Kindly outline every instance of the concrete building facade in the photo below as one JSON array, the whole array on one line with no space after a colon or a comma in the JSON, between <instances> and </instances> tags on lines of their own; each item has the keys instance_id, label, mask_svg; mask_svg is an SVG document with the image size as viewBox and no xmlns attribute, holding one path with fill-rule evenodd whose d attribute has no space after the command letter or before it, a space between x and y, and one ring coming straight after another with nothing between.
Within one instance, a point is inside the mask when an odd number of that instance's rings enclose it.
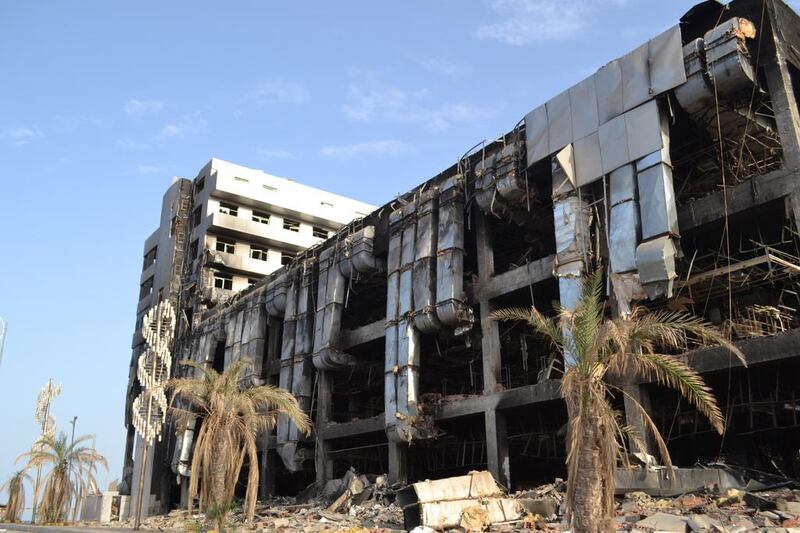
<instances>
[{"instance_id":1,"label":"concrete building facade","mask_svg":"<svg viewBox=\"0 0 800 533\"><path fill-rule=\"evenodd\" d=\"M161 300L169 300L180 313L179 327L182 332L190 332L201 312L230 301L264 277L292 261L297 253L326 239L351 220L364 216L373 210L373 206L249 168L214 158L209 161L192 180L176 178L163 196L159 227L145 240L135 329L133 337L126 420L128 431L124 483L125 490L138 483L140 472L135 460L137 445L131 420L131 401L140 392L136 374L136 362L144 347L144 339L140 330L144 314ZM146 485L151 486L152 469L147 470ZM155 461L163 460L159 453ZM159 500L151 496L151 503Z\"/></svg>"},{"instance_id":2,"label":"concrete building facade","mask_svg":"<svg viewBox=\"0 0 800 533\"><path fill-rule=\"evenodd\" d=\"M253 384L268 382L291 390L314 420L314 436L307 438L283 418L261 441L262 494L295 492L310 482L335 478L351 467L365 473L387 473L395 483L450 476L486 468L506 487L517 489L564 474L566 413L559 391L561 374L573 362L518 324L497 323L489 315L499 307L534 305L550 314L555 300L566 308L574 307L581 282L595 269L603 272L610 316L626 316L634 305L693 312L721 328L745 353L747 369L725 349L700 349L688 341L684 352L673 354L700 372L711 385L727 419L725 436L717 436L692 407L646 378L622 376L619 385L628 395L616 405L632 426L644 430L631 407L633 398L645 407L664 436L677 466L718 458L791 476L800 474L800 380L800 196L800 18L781 0L735 0L727 5L711 0L696 5L674 26L529 112L511 131L468 152L447 169L300 254L234 300L194 313L192 329L178 329L175 351L183 357L220 368L241 357L253 361ZM180 427L160 466L173 477L159 497L162 510L179 502L182 479L191 467L191 431Z\"/></svg>"}]
</instances>

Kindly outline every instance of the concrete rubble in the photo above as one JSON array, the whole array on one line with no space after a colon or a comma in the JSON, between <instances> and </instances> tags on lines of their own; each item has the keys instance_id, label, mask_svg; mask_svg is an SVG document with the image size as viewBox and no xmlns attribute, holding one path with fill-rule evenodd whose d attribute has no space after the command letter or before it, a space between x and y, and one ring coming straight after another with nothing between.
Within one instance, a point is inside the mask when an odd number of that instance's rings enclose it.
<instances>
[{"instance_id":1,"label":"concrete rubble","mask_svg":"<svg viewBox=\"0 0 800 533\"><path fill-rule=\"evenodd\" d=\"M564 513L565 482L559 478L549 484L508 494L494 480L488 472L471 472L467 475L417 483L404 487L390 486L383 475L362 475L351 469L341 478L310 486L295 497L275 497L259 503L253 524L245 524L241 510L234 511L229 518L231 530L241 531L310 533L341 531L355 533L405 531L428 533L436 531L475 531L506 532L524 530L547 531L567 531ZM796 482L785 480L766 490L753 491L722 487L712 483L676 497L652 496L642 491L629 492L616 499L616 531L639 533L664 532L689 533L707 531L733 533L760 531L788 533L800 531L800 491ZM190 515L184 510L175 510L166 515L150 517L143 522L142 529L161 531L204 531L209 529L203 514ZM130 522L113 522L113 527L132 527Z\"/></svg>"}]
</instances>

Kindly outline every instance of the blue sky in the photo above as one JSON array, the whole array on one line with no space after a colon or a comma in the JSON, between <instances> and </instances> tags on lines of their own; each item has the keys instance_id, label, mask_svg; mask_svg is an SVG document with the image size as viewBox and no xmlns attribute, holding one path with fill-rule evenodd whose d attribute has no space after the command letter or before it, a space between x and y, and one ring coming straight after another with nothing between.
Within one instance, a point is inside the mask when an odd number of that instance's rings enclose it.
<instances>
[{"instance_id":1,"label":"blue sky","mask_svg":"<svg viewBox=\"0 0 800 533\"><path fill-rule=\"evenodd\" d=\"M144 1L133 2L4 0L0 5L0 70L3 80L0 90L0 226L3 248L0 270L0 313L10 324L0 374L0 484L14 468L14 458L36 438L33 412L36 394L50 376L64 386L53 408L61 429L68 431L70 417L78 415L78 433L97 433L98 448L111 462L105 482L120 476L124 444L123 411L143 241L157 222L161 196L173 175L192 176L214 156L379 205L446 168L475 143L510 130L532 108L676 22L693 2L653 0L455 0L388 2Z\"/></svg>"}]
</instances>

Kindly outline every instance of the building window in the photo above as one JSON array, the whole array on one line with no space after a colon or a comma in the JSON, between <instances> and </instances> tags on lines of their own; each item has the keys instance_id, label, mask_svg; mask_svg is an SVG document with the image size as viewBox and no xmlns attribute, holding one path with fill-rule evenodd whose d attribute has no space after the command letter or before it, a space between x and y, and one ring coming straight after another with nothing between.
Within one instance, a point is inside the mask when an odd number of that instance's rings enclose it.
<instances>
[{"instance_id":1,"label":"building window","mask_svg":"<svg viewBox=\"0 0 800 533\"><path fill-rule=\"evenodd\" d=\"M328 231L323 228L316 226L315 225L312 229L312 233L315 238L326 239L328 236Z\"/></svg>"},{"instance_id":2,"label":"building window","mask_svg":"<svg viewBox=\"0 0 800 533\"><path fill-rule=\"evenodd\" d=\"M231 254L235 253L235 242L236 241L220 237L217 237L216 242L216 250L222 252Z\"/></svg>"},{"instance_id":3,"label":"building window","mask_svg":"<svg viewBox=\"0 0 800 533\"><path fill-rule=\"evenodd\" d=\"M143 259L143 266L142 270L145 270L156 261L157 247L154 248L147 252Z\"/></svg>"},{"instance_id":4,"label":"building window","mask_svg":"<svg viewBox=\"0 0 800 533\"><path fill-rule=\"evenodd\" d=\"M245 178L236 176L234 176L234 180L240 182L245 183L249 183L249 180Z\"/></svg>"},{"instance_id":5,"label":"building window","mask_svg":"<svg viewBox=\"0 0 800 533\"><path fill-rule=\"evenodd\" d=\"M214 287L219 289L232 290L233 288L233 279L232 275L219 272L214 272Z\"/></svg>"},{"instance_id":6,"label":"building window","mask_svg":"<svg viewBox=\"0 0 800 533\"><path fill-rule=\"evenodd\" d=\"M146 297L152 294L154 282L154 276L150 276L145 282L141 284L140 290L139 301Z\"/></svg>"},{"instance_id":7,"label":"building window","mask_svg":"<svg viewBox=\"0 0 800 533\"><path fill-rule=\"evenodd\" d=\"M290 253L284 252L281 255L281 262L282 266L285 266L289 264L293 261L294 257L294 255Z\"/></svg>"},{"instance_id":8,"label":"building window","mask_svg":"<svg viewBox=\"0 0 800 533\"><path fill-rule=\"evenodd\" d=\"M255 278L248 278L248 288L254 286L259 280Z\"/></svg>"},{"instance_id":9,"label":"building window","mask_svg":"<svg viewBox=\"0 0 800 533\"><path fill-rule=\"evenodd\" d=\"M278 189L275 187L265 184L263 184L262 187L266 190L272 192L277 192Z\"/></svg>"},{"instance_id":10,"label":"building window","mask_svg":"<svg viewBox=\"0 0 800 533\"><path fill-rule=\"evenodd\" d=\"M299 232L300 228L300 223L294 220L289 219L284 217L283 224L283 229L294 232Z\"/></svg>"},{"instance_id":11,"label":"building window","mask_svg":"<svg viewBox=\"0 0 800 533\"><path fill-rule=\"evenodd\" d=\"M269 224L270 220L270 214L259 211L254 210L252 213L252 221L264 224Z\"/></svg>"},{"instance_id":12,"label":"building window","mask_svg":"<svg viewBox=\"0 0 800 533\"><path fill-rule=\"evenodd\" d=\"M219 212L225 214L233 216L238 216L238 205L232 204L225 202L219 202Z\"/></svg>"},{"instance_id":13,"label":"building window","mask_svg":"<svg viewBox=\"0 0 800 533\"><path fill-rule=\"evenodd\" d=\"M262 247L251 245L250 254L251 258L263 261L268 261L268 249Z\"/></svg>"},{"instance_id":14,"label":"building window","mask_svg":"<svg viewBox=\"0 0 800 533\"><path fill-rule=\"evenodd\" d=\"M205 176L198 177L195 183L195 193L202 191L204 189L205 181Z\"/></svg>"},{"instance_id":15,"label":"building window","mask_svg":"<svg viewBox=\"0 0 800 533\"><path fill-rule=\"evenodd\" d=\"M198 239L194 239L196 240L191 241L189 249L189 255L188 259L190 260L194 260L197 256L198 252Z\"/></svg>"},{"instance_id":16,"label":"building window","mask_svg":"<svg viewBox=\"0 0 800 533\"><path fill-rule=\"evenodd\" d=\"M198 206L193 210L192 214L191 225L192 223L192 228L199 226L201 220L202 210L202 206Z\"/></svg>"}]
</instances>

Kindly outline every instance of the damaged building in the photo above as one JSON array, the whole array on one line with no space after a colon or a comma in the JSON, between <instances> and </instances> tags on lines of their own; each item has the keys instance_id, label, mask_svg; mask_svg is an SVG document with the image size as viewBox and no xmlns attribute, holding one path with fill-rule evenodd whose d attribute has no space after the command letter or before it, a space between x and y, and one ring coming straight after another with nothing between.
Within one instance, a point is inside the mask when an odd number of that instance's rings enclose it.
<instances>
[{"instance_id":1,"label":"damaged building","mask_svg":"<svg viewBox=\"0 0 800 533\"><path fill-rule=\"evenodd\" d=\"M529 112L509 133L474 147L444 171L387 204L347 224L229 300L200 309L186 268L173 294L179 317L173 354L221 369L243 357L253 361L252 383L271 383L292 391L314 422L314 434L307 438L285 418L261 440L260 463L262 494L292 494L310 483L339 477L351 466L362 472L387 473L391 482L402 483L487 469L505 487L522 488L564 474L566 410L559 396L559 377L574 360L558 353L522 325L494 322L488 315L496 308L534 305L548 313L555 303L574 308L583 278L598 268L604 272L610 313L625 317L634 305L695 313L724 330L746 355L748 368L724 349L691 349L677 355L702 373L714 390L728 423L720 438L692 406L655 384L627 378L619 385L646 407L666 440L677 466L718 459L791 476L800 476L800 383L795 377L800 369L800 114L800 19L782 0L735 0L727 5L711 0L691 8L676 25ZM171 427L157 447L151 493L163 511L185 499L194 429ZM186 186L190 206L198 194L197 180ZM631 415L627 423L640 428L642 422Z\"/></svg>"}]
</instances>

